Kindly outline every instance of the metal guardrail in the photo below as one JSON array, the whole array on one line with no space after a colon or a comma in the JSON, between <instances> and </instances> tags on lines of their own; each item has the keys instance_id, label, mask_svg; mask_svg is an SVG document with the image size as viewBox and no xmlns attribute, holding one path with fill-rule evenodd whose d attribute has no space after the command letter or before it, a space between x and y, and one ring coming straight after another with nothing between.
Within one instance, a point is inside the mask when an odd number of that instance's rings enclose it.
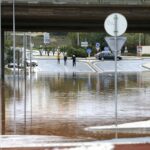
<instances>
[{"instance_id":1,"label":"metal guardrail","mask_svg":"<svg viewBox=\"0 0 150 150\"><path fill-rule=\"evenodd\" d=\"M98 5L107 4L118 4L123 5L121 4L128 5L139 5L150 4L150 0L15 0L16 3L32 3L34 4L39 3L43 3L58 4L79 4L77 5L82 4L82 5L85 4L85 5L92 4L100 4ZM12 3L12 0L2 0L2 3Z\"/></svg>"}]
</instances>

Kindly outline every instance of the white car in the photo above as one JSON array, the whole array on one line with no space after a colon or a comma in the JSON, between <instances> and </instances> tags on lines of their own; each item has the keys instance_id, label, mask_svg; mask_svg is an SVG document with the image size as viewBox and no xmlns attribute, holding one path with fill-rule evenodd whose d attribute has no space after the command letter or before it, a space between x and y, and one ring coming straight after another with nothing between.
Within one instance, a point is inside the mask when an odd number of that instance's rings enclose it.
<instances>
[{"instance_id":1,"label":"white car","mask_svg":"<svg viewBox=\"0 0 150 150\"><path fill-rule=\"evenodd\" d=\"M14 67L14 63L9 63L8 66L8 68L13 68ZM18 68L18 64L16 63L15 62L15 67Z\"/></svg>"}]
</instances>

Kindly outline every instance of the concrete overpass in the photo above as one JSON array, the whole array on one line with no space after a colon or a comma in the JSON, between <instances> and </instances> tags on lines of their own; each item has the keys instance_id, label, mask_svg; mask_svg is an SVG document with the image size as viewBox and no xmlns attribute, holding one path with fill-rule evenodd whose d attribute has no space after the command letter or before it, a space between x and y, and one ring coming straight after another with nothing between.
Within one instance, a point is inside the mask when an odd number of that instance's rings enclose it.
<instances>
[{"instance_id":1,"label":"concrete overpass","mask_svg":"<svg viewBox=\"0 0 150 150\"><path fill-rule=\"evenodd\" d=\"M104 3L98 4L94 3L90 4L81 4L77 3L57 4L46 2L42 3L42 0L36 1L38 0L25 2L26 0L19 1L22 1L15 4L15 27L16 31L72 31L85 32L83 31L90 32L101 31L105 32L104 29L104 21L107 16L112 13L117 12L121 13L127 18L128 22L128 27L127 32L150 32L150 3L146 0L135 0L139 3L130 4L122 3L111 4L111 0L108 4ZM2 8L1 19L2 17L1 25L2 29L1 40L1 58L2 74L2 78L4 78L4 31L11 31L13 28L13 12L12 1L6 0L2 0ZM129 1L127 2L132 2L133 0ZM104 0L100 0L98 2L102 1ZM91 1L92 2L95 0ZM128 0L124 1L125 2Z\"/></svg>"},{"instance_id":2,"label":"concrete overpass","mask_svg":"<svg viewBox=\"0 0 150 150\"><path fill-rule=\"evenodd\" d=\"M57 5L59 4L39 3L34 4L32 3L18 3L15 5L16 23L16 30L23 31L85 31L89 32L94 31L104 31L104 27L103 26L105 18L110 14L116 12L122 13L127 19L128 21L128 28L127 32L149 32L150 30L150 4L136 5L124 5L119 4L111 5L106 4L98 5L93 4L91 5L76 4L76 5L69 4ZM2 3L2 29L5 30L12 30L12 4L10 3Z\"/></svg>"}]
</instances>

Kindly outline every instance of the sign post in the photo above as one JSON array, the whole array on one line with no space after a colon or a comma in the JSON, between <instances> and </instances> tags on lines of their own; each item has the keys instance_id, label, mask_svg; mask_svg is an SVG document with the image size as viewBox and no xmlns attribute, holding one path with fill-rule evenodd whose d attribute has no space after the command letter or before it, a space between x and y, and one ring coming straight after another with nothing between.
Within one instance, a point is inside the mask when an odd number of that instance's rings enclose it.
<instances>
[{"instance_id":1,"label":"sign post","mask_svg":"<svg viewBox=\"0 0 150 150\"><path fill-rule=\"evenodd\" d=\"M100 43L97 42L95 46L97 51L98 52L100 48Z\"/></svg>"},{"instance_id":2,"label":"sign post","mask_svg":"<svg viewBox=\"0 0 150 150\"><path fill-rule=\"evenodd\" d=\"M118 137L118 133L117 126L118 122L117 117L118 119L117 112L117 108L118 110L117 105L117 61L118 45L117 38L125 32L127 28L127 23L126 19L122 14L118 13L112 13L114 14L110 14L106 19L104 23L104 26L106 31L109 35L113 36L114 40L113 44L114 46L113 53L114 51L115 59L115 84L114 82L115 86L115 121L116 129L116 133L115 135L117 139ZM110 45L109 42L108 45ZM106 41L108 42L107 39Z\"/></svg>"},{"instance_id":3,"label":"sign post","mask_svg":"<svg viewBox=\"0 0 150 150\"><path fill-rule=\"evenodd\" d=\"M88 42L86 40L85 42L81 42L81 47L88 47Z\"/></svg>"},{"instance_id":4,"label":"sign post","mask_svg":"<svg viewBox=\"0 0 150 150\"><path fill-rule=\"evenodd\" d=\"M137 46L137 56L141 56L142 54L142 46Z\"/></svg>"},{"instance_id":5,"label":"sign post","mask_svg":"<svg viewBox=\"0 0 150 150\"><path fill-rule=\"evenodd\" d=\"M89 59L90 57L90 53L91 55L92 49L91 48L87 48L86 51L88 55Z\"/></svg>"},{"instance_id":6,"label":"sign post","mask_svg":"<svg viewBox=\"0 0 150 150\"><path fill-rule=\"evenodd\" d=\"M50 42L50 37L49 33L45 32L44 35L44 44L49 44Z\"/></svg>"}]
</instances>

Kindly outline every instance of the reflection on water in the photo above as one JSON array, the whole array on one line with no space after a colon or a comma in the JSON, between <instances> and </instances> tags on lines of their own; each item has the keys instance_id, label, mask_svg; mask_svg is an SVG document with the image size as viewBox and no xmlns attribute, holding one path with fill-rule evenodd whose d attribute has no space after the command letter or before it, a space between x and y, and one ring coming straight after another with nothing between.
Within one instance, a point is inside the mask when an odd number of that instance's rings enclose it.
<instances>
[{"instance_id":1,"label":"reflection on water","mask_svg":"<svg viewBox=\"0 0 150 150\"><path fill-rule=\"evenodd\" d=\"M33 74L31 79L28 74L26 83L22 76L17 77L17 82L15 91L16 93L15 114L16 124L15 122L16 130L16 134L28 134L51 135L80 138L97 138L101 139L102 137L97 133L90 133L84 130L85 127L100 125L106 125L113 124L115 120L114 81L114 73L100 74L78 74L75 73L71 74L51 74L47 75L41 74ZM118 123L149 119L150 117L150 106L149 102L150 92L150 72L144 72L142 73L118 74ZM0 119L2 120L1 125L2 129L1 134L14 134L14 114L13 91L14 90L13 83L13 76L7 74L6 78L5 85L1 85L1 108L2 116Z\"/></svg>"},{"instance_id":2,"label":"reflection on water","mask_svg":"<svg viewBox=\"0 0 150 150\"><path fill-rule=\"evenodd\" d=\"M3 82L0 82L0 134L5 134L5 100L4 102L5 98L5 90Z\"/></svg>"}]
</instances>

